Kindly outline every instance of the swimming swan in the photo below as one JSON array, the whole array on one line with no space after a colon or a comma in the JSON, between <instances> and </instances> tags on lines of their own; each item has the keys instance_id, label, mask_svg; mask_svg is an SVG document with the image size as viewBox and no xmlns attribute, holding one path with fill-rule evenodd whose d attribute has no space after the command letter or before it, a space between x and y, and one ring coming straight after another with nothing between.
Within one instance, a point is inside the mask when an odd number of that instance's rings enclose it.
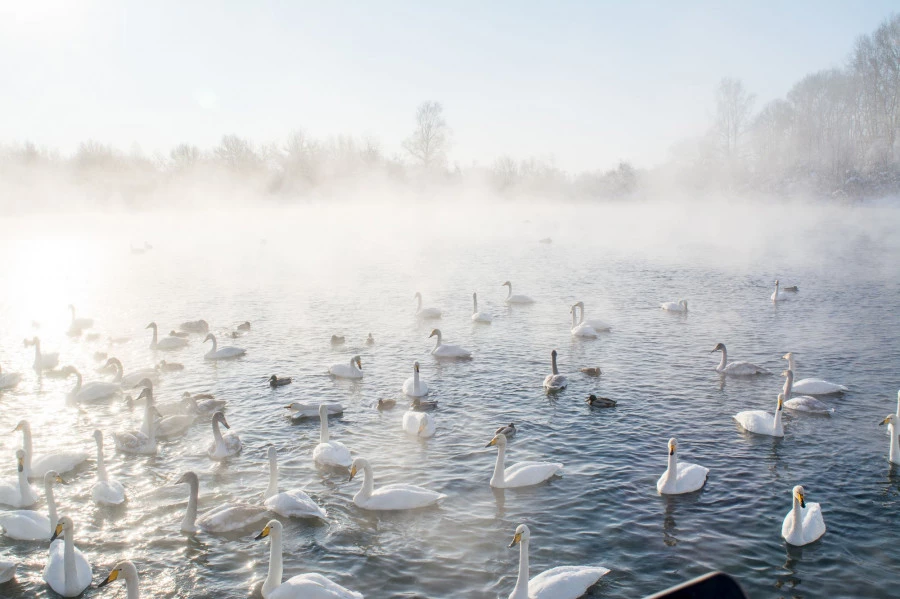
<instances>
[{"instance_id":1,"label":"swimming swan","mask_svg":"<svg viewBox=\"0 0 900 599\"><path fill-rule=\"evenodd\" d=\"M284 517L314 517L324 520L328 517L326 511L315 503L303 490L297 490L282 492L278 492L278 473L277 452L275 448L270 446L267 451L270 469L269 483L264 495L264 504L266 508Z\"/></svg>"},{"instance_id":2,"label":"swimming swan","mask_svg":"<svg viewBox=\"0 0 900 599\"><path fill-rule=\"evenodd\" d=\"M179 327L181 330L186 331L193 333L202 334L209 332L209 326L206 320L201 319L194 321L189 321L182 323Z\"/></svg>"},{"instance_id":3,"label":"swimming swan","mask_svg":"<svg viewBox=\"0 0 900 599\"><path fill-rule=\"evenodd\" d=\"M158 328L157 323L152 322L144 328L153 328L153 336L149 347L153 350L162 350L166 351L180 349L188 345L187 339L171 336L167 336L161 339L158 339Z\"/></svg>"},{"instance_id":4,"label":"swimming swan","mask_svg":"<svg viewBox=\"0 0 900 599\"><path fill-rule=\"evenodd\" d=\"M54 482L63 483L62 479L55 471L49 471L44 477L44 486L47 502L48 516L33 510L16 510L4 512L0 512L0 525L8 537L19 540L32 541L46 541L48 535L52 535L57 521L57 508L52 488Z\"/></svg>"},{"instance_id":5,"label":"swimming swan","mask_svg":"<svg viewBox=\"0 0 900 599\"><path fill-rule=\"evenodd\" d=\"M214 414L212 420L212 427L214 439L213 443L208 448L207 453L210 458L216 460L222 460L237 455L242 450L242 443L239 436L236 433L230 432L223 435L220 430L219 426L220 422L226 429L230 429L230 425L226 421L224 413L220 411Z\"/></svg>"},{"instance_id":6,"label":"swimming swan","mask_svg":"<svg viewBox=\"0 0 900 599\"><path fill-rule=\"evenodd\" d=\"M790 295L779 289L780 284L778 279L775 282L775 290L770 297L771 301L775 302L787 300L791 299Z\"/></svg>"},{"instance_id":7,"label":"swimming swan","mask_svg":"<svg viewBox=\"0 0 900 599\"><path fill-rule=\"evenodd\" d=\"M261 593L264 599L363 599L363 595L345 588L317 573L310 573L297 575L283 582L283 557L282 544L283 526L278 520L271 520L255 538L256 541L270 536L270 560L267 575L262 587Z\"/></svg>"},{"instance_id":8,"label":"swimming swan","mask_svg":"<svg viewBox=\"0 0 900 599\"><path fill-rule=\"evenodd\" d=\"M314 462L320 466L335 466L345 468L349 468L352 463L352 461L349 449L341 443L336 441L329 441L328 418L328 407L324 404L320 404L319 408L320 426L320 443L314 448L313 455Z\"/></svg>"},{"instance_id":9,"label":"swimming swan","mask_svg":"<svg viewBox=\"0 0 900 599\"><path fill-rule=\"evenodd\" d=\"M402 427L407 434L422 438L429 438L435 435L436 425L434 418L429 414L411 409L404 413L402 420Z\"/></svg>"},{"instance_id":10,"label":"swimming swan","mask_svg":"<svg viewBox=\"0 0 900 599\"><path fill-rule=\"evenodd\" d=\"M442 314L441 310L432 307L426 308L422 308L422 296L420 292L416 292L413 299L417 299L417 303L416 316L423 319L440 319Z\"/></svg>"},{"instance_id":11,"label":"swimming swan","mask_svg":"<svg viewBox=\"0 0 900 599\"><path fill-rule=\"evenodd\" d=\"M793 382L793 391L797 393L811 395L825 395L842 393L849 390L846 386L832 383L822 379L812 378L806 378ZM789 362L788 369L796 373L793 353L789 352L782 357Z\"/></svg>"},{"instance_id":12,"label":"swimming swan","mask_svg":"<svg viewBox=\"0 0 900 599\"><path fill-rule=\"evenodd\" d=\"M20 420L13 432L21 431L23 436L23 443L22 447L25 453L25 472L27 477L31 479L43 479L48 472L53 471L61 473L69 472L89 458L88 452L71 450L53 452L40 456L34 456L32 434L30 423L26 420Z\"/></svg>"},{"instance_id":13,"label":"swimming swan","mask_svg":"<svg viewBox=\"0 0 900 599\"><path fill-rule=\"evenodd\" d=\"M577 311L578 313L577 305L573 305L570 309L570 313L572 316L572 323L571 334L576 337L589 338L594 339L598 337L597 331L589 325L585 323L577 323Z\"/></svg>"},{"instance_id":14,"label":"swimming swan","mask_svg":"<svg viewBox=\"0 0 900 599\"><path fill-rule=\"evenodd\" d=\"M689 493L699 490L704 486L708 476L709 469L698 465L677 461L677 439L671 438L668 443L668 464L666 470L657 482L657 493L671 495Z\"/></svg>"},{"instance_id":15,"label":"swimming swan","mask_svg":"<svg viewBox=\"0 0 900 599\"><path fill-rule=\"evenodd\" d=\"M18 563L14 561L6 560L0 560L0 583L5 583L13 579L15 576Z\"/></svg>"},{"instance_id":16,"label":"swimming swan","mask_svg":"<svg viewBox=\"0 0 900 599\"><path fill-rule=\"evenodd\" d=\"M425 397L428 393L428 384L420 380L420 367L418 362L416 361L413 366L414 370L413 376L404 381L402 389L404 394L411 397Z\"/></svg>"},{"instance_id":17,"label":"swimming swan","mask_svg":"<svg viewBox=\"0 0 900 599\"><path fill-rule=\"evenodd\" d=\"M100 505L107 506L113 506L120 505L126 501L126 494L124 486L116 480L109 480L106 469L105 464L103 448L103 433L99 430L94 430L94 436L97 446L97 480L92 488L92 496L94 501Z\"/></svg>"},{"instance_id":18,"label":"swimming swan","mask_svg":"<svg viewBox=\"0 0 900 599\"><path fill-rule=\"evenodd\" d=\"M508 286L508 294L504 301L508 304L530 304L535 302L531 297L524 295L519 294L515 295L512 292L512 286L510 281L505 281L501 286Z\"/></svg>"},{"instance_id":19,"label":"swimming swan","mask_svg":"<svg viewBox=\"0 0 900 599\"><path fill-rule=\"evenodd\" d=\"M403 484L386 485L374 491L374 478L371 466L365 458L358 457L353 460L350 470L351 482L361 468L364 474L363 485L353 498L354 503L361 508L369 510L404 510L424 507L432 505L445 498L444 494L435 492L418 486Z\"/></svg>"},{"instance_id":20,"label":"swimming swan","mask_svg":"<svg viewBox=\"0 0 900 599\"><path fill-rule=\"evenodd\" d=\"M727 349L723 343L718 343L710 353L721 351L722 355L719 365L716 367L716 371L722 374L734 376L748 376L760 374L769 374L769 371L752 363L744 361L727 362Z\"/></svg>"},{"instance_id":21,"label":"swimming swan","mask_svg":"<svg viewBox=\"0 0 900 599\"><path fill-rule=\"evenodd\" d=\"M207 360L219 360L236 358L242 356L246 353L246 349L231 346L227 346L220 349L217 346L217 341L215 335L208 333L204 341L212 340L212 349L203 356Z\"/></svg>"},{"instance_id":22,"label":"swimming swan","mask_svg":"<svg viewBox=\"0 0 900 599\"><path fill-rule=\"evenodd\" d=\"M71 366L67 366L62 370L67 376L76 375L76 383L74 388L69 392L68 396L71 400L81 403L105 400L120 394L122 390L119 384L113 382L101 381L93 381L83 385L82 376L78 370Z\"/></svg>"},{"instance_id":23,"label":"swimming swan","mask_svg":"<svg viewBox=\"0 0 900 599\"><path fill-rule=\"evenodd\" d=\"M498 450L494 471L490 481L490 486L497 488L516 488L530 486L544 482L558 473L564 466L560 463L538 462L520 462L505 468L505 455L507 443L507 436L502 433L497 433L485 447L497 446Z\"/></svg>"},{"instance_id":24,"label":"swimming swan","mask_svg":"<svg viewBox=\"0 0 900 599\"><path fill-rule=\"evenodd\" d=\"M688 304L687 300L682 299L677 302L665 302L660 304L661 309L666 311L680 313L688 313Z\"/></svg>"},{"instance_id":25,"label":"swimming swan","mask_svg":"<svg viewBox=\"0 0 900 599\"><path fill-rule=\"evenodd\" d=\"M224 503L204 513L201 517L197 519L199 492L199 479L193 471L187 471L173 484L187 484L189 488L189 497L187 509L181 525L181 531L189 533L195 533L198 527L204 531L214 533L221 533L244 529L258 523L267 517L268 507L243 503Z\"/></svg>"},{"instance_id":26,"label":"swimming swan","mask_svg":"<svg viewBox=\"0 0 900 599\"><path fill-rule=\"evenodd\" d=\"M68 307L71 314L70 326L67 332L71 335L80 335L83 330L93 327L94 322L93 319L87 318L76 318L76 313L75 308L71 303Z\"/></svg>"},{"instance_id":27,"label":"swimming swan","mask_svg":"<svg viewBox=\"0 0 900 599\"><path fill-rule=\"evenodd\" d=\"M145 368L130 372L126 375L121 361L118 358L112 357L107 360L104 368L115 368L116 374L112 382L126 389L132 389L140 385L144 379L150 380L154 384L158 384L159 380L159 371L155 368Z\"/></svg>"},{"instance_id":28,"label":"swimming swan","mask_svg":"<svg viewBox=\"0 0 900 599\"><path fill-rule=\"evenodd\" d=\"M361 365L361 359L359 355L351 357L349 365L341 363L332 365L329 369L329 373L333 376L338 378L355 379L359 379L363 378L363 373Z\"/></svg>"},{"instance_id":29,"label":"swimming swan","mask_svg":"<svg viewBox=\"0 0 900 599\"><path fill-rule=\"evenodd\" d=\"M480 312L478 309L477 292L473 292L473 312L471 318L474 322L490 324L492 322L493 318L491 314L487 312Z\"/></svg>"},{"instance_id":30,"label":"swimming swan","mask_svg":"<svg viewBox=\"0 0 900 599\"><path fill-rule=\"evenodd\" d=\"M21 374L17 373L2 373L2 369L0 369L0 390L11 389L18 385L21 380Z\"/></svg>"},{"instance_id":31,"label":"swimming swan","mask_svg":"<svg viewBox=\"0 0 900 599\"><path fill-rule=\"evenodd\" d=\"M583 301L579 301L574 305L581 309L580 315L579 324L586 324L591 327L596 331L601 332L607 332L611 330L611 325L610 325L604 321L597 319L591 319L585 320L585 309Z\"/></svg>"},{"instance_id":32,"label":"swimming swan","mask_svg":"<svg viewBox=\"0 0 900 599\"><path fill-rule=\"evenodd\" d=\"M4 481L0 482L0 504L6 505L17 508L28 508L38 502L38 497L29 482L25 470L25 452L21 449L16 450L17 474L17 480L13 481Z\"/></svg>"},{"instance_id":33,"label":"swimming swan","mask_svg":"<svg viewBox=\"0 0 900 599\"><path fill-rule=\"evenodd\" d=\"M551 353L551 358L552 370L551 374L546 376L543 382L543 387L550 392L562 390L567 386L568 382L567 378L564 376L559 374L557 366L557 352L554 348Z\"/></svg>"},{"instance_id":34,"label":"swimming swan","mask_svg":"<svg viewBox=\"0 0 900 599\"><path fill-rule=\"evenodd\" d=\"M793 377L793 372L789 369L782 372L782 376L786 377L783 389L783 396L790 399L784 402L784 407L791 410L822 414L831 414L834 410L821 401L811 396L802 396L792 397Z\"/></svg>"},{"instance_id":35,"label":"swimming swan","mask_svg":"<svg viewBox=\"0 0 900 599\"><path fill-rule=\"evenodd\" d=\"M158 448L156 433L159 414L154 404L151 388L144 388L139 398L146 398L144 416L141 430L117 433L113 434L115 444L118 450L124 453L143 455L156 455Z\"/></svg>"},{"instance_id":36,"label":"swimming swan","mask_svg":"<svg viewBox=\"0 0 900 599\"><path fill-rule=\"evenodd\" d=\"M36 371L51 370L57 366L59 362L59 352L47 353L42 353L41 348L41 340L37 337L33 337L31 341L26 340L24 345L33 345L35 349L33 367Z\"/></svg>"},{"instance_id":37,"label":"swimming swan","mask_svg":"<svg viewBox=\"0 0 900 599\"><path fill-rule=\"evenodd\" d=\"M430 353L437 358L456 359L471 358L471 353L458 345L442 344L442 334L440 329L434 328L428 338L437 336L436 345Z\"/></svg>"},{"instance_id":38,"label":"swimming swan","mask_svg":"<svg viewBox=\"0 0 900 599\"><path fill-rule=\"evenodd\" d=\"M117 563L106 579L97 585L100 589L108 584L117 580L121 577L125 580L127 599L139 599L139 579L137 569L131 561L124 560Z\"/></svg>"},{"instance_id":39,"label":"swimming swan","mask_svg":"<svg viewBox=\"0 0 900 599\"><path fill-rule=\"evenodd\" d=\"M74 525L71 518L64 516L59 519L51 538L51 542L62 536L63 543L50 543L49 557L42 574L43 579L56 593L65 597L78 597L92 582L92 570L90 564L84 554L75 547L74 536Z\"/></svg>"},{"instance_id":40,"label":"swimming swan","mask_svg":"<svg viewBox=\"0 0 900 599\"><path fill-rule=\"evenodd\" d=\"M793 503L792 508L785 517L782 528L782 536L790 545L801 546L809 544L817 540L825 533L826 529L820 505L819 503L812 503L806 504L804 487L798 485L792 489Z\"/></svg>"},{"instance_id":41,"label":"swimming swan","mask_svg":"<svg viewBox=\"0 0 900 599\"><path fill-rule=\"evenodd\" d=\"M782 422L782 413L784 394L779 394L776 409L774 416L767 412L760 410L743 411L735 415L734 418L741 427L752 433L777 437L784 437L784 432Z\"/></svg>"},{"instance_id":42,"label":"swimming swan","mask_svg":"<svg viewBox=\"0 0 900 599\"><path fill-rule=\"evenodd\" d=\"M611 570L601 566L562 566L549 569L529 580L529 553L530 531L527 525L522 524L518 526L509 548L520 545L519 566L516 584L508 599L576 599L585 595L588 589Z\"/></svg>"},{"instance_id":43,"label":"swimming swan","mask_svg":"<svg viewBox=\"0 0 900 599\"><path fill-rule=\"evenodd\" d=\"M900 465L900 425L900 418L895 414L891 414L884 419L880 424L881 425L887 424L890 441L889 460L891 463Z\"/></svg>"}]
</instances>

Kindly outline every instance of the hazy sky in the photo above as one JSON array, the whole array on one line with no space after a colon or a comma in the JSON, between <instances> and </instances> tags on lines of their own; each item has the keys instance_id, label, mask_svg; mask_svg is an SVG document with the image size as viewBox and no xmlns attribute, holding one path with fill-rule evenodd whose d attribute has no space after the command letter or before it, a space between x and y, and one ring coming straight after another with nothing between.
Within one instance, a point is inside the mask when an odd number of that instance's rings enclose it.
<instances>
[{"instance_id":1,"label":"hazy sky","mask_svg":"<svg viewBox=\"0 0 900 599\"><path fill-rule=\"evenodd\" d=\"M148 154L184 141L211 147L226 133L236 133L258 142L282 138L298 126L319 137L335 134L370 135L380 140L387 154L401 153L400 142L410 129L416 105L427 98L442 102L453 131L452 161L491 163L499 155L552 157L564 169L608 168L621 158L645 166L664 160L673 142L701 131L712 115L714 89L721 76L739 77L759 98L759 104L783 94L805 73L843 64L858 34L869 33L898 6L897 0L827 1L704 2L421 2L291 2L51 0L0 0L0 143L28 139L69 152L83 139L93 138L128 150L135 142Z\"/></svg>"}]
</instances>

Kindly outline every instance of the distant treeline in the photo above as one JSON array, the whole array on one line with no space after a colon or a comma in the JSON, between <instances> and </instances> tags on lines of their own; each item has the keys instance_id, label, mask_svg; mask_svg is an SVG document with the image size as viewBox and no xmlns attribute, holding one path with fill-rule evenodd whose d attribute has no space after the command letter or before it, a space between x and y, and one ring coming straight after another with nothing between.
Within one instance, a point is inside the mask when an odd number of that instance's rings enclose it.
<instances>
[{"instance_id":1,"label":"distant treeline","mask_svg":"<svg viewBox=\"0 0 900 599\"><path fill-rule=\"evenodd\" d=\"M162 202L174 190L213 183L240 193L291 199L367 190L384 183L418 198L423 190L476 186L504 195L594 200L627 198L674 189L693 191L754 191L783 194L803 192L842 197L881 195L900 191L900 15L888 18L873 34L859 37L845 67L810 74L794 85L785 98L775 100L755 111L755 98L738 79L723 78L716 93L716 118L705 135L675 145L667 164L648 170L637 170L625 161L611 169L573 174L556 167L552 160L499 158L491 165L465 167L447 164L450 130L440 102L425 102L418 108L412 133L402 142L403 154L387 156L376 139L342 136L318 140L297 129L280 141L259 145L237 135L225 135L216 147L204 149L184 143L164 154L146 155L136 148L126 152L93 140L83 142L71 156L27 142L0 145L0 193L26 209L54 196L59 184L74 185L85 200L99 205L115 203L136 206Z\"/></svg>"}]
</instances>

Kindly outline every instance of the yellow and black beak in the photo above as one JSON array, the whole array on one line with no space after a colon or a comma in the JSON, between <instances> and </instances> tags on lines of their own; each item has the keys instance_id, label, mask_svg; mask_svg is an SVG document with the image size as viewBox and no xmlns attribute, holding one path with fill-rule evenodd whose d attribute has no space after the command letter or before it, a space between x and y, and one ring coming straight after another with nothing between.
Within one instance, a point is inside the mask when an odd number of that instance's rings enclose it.
<instances>
[{"instance_id":1,"label":"yellow and black beak","mask_svg":"<svg viewBox=\"0 0 900 599\"><path fill-rule=\"evenodd\" d=\"M17 471L21 473L24 469L24 459L22 458L18 458L17 461Z\"/></svg>"},{"instance_id":2,"label":"yellow and black beak","mask_svg":"<svg viewBox=\"0 0 900 599\"><path fill-rule=\"evenodd\" d=\"M269 536L270 532L270 528L267 524L264 528L255 538L254 540L260 540Z\"/></svg>"},{"instance_id":3,"label":"yellow and black beak","mask_svg":"<svg viewBox=\"0 0 900 599\"><path fill-rule=\"evenodd\" d=\"M489 443L484 446L486 447L490 447L496 445L497 441L497 437L495 436Z\"/></svg>"},{"instance_id":4,"label":"yellow and black beak","mask_svg":"<svg viewBox=\"0 0 900 599\"><path fill-rule=\"evenodd\" d=\"M354 465L350 467L350 471L349 482L350 480L351 482L357 473L357 469L355 465Z\"/></svg>"},{"instance_id":5,"label":"yellow and black beak","mask_svg":"<svg viewBox=\"0 0 900 599\"><path fill-rule=\"evenodd\" d=\"M57 539L62 534L63 530L63 526L60 522L56 527L54 533L51 538L51 542Z\"/></svg>"},{"instance_id":6,"label":"yellow and black beak","mask_svg":"<svg viewBox=\"0 0 900 599\"><path fill-rule=\"evenodd\" d=\"M511 548L517 544L521 541L521 533L516 533L508 547Z\"/></svg>"},{"instance_id":7,"label":"yellow and black beak","mask_svg":"<svg viewBox=\"0 0 900 599\"><path fill-rule=\"evenodd\" d=\"M671 444L669 446L669 455L671 456L675 454L675 445Z\"/></svg>"},{"instance_id":8,"label":"yellow and black beak","mask_svg":"<svg viewBox=\"0 0 900 599\"><path fill-rule=\"evenodd\" d=\"M805 499L803 493L798 492L797 494L797 498L800 503L801 507L801 508L805 508Z\"/></svg>"},{"instance_id":9,"label":"yellow and black beak","mask_svg":"<svg viewBox=\"0 0 900 599\"><path fill-rule=\"evenodd\" d=\"M119 575L120 569L113 569L109 574L105 580L98 584L98 588L104 587L108 584L117 580Z\"/></svg>"},{"instance_id":10,"label":"yellow and black beak","mask_svg":"<svg viewBox=\"0 0 900 599\"><path fill-rule=\"evenodd\" d=\"M417 364L416 363L415 368L414 366L416 372L419 372L419 365Z\"/></svg>"},{"instance_id":11,"label":"yellow and black beak","mask_svg":"<svg viewBox=\"0 0 900 599\"><path fill-rule=\"evenodd\" d=\"M884 425L889 423L891 419L889 415L888 417L884 418L882 422L879 425L879 426Z\"/></svg>"}]
</instances>

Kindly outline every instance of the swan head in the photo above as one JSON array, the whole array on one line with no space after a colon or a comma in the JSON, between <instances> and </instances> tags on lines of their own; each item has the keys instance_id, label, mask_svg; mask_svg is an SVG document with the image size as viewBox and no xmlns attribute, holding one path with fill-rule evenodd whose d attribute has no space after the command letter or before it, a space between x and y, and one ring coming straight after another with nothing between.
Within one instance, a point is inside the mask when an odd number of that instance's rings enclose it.
<instances>
[{"instance_id":1,"label":"swan head","mask_svg":"<svg viewBox=\"0 0 900 599\"><path fill-rule=\"evenodd\" d=\"M112 582L117 581L124 571L125 578L130 574L137 576L137 569L131 561L123 560L115 565L115 566L110 572L106 579L97 585L97 588L101 588Z\"/></svg>"},{"instance_id":2,"label":"swan head","mask_svg":"<svg viewBox=\"0 0 900 599\"><path fill-rule=\"evenodd\" d=\"M320 404L318 409L318 413L321 419L327 419L328 413L328 408L326 404L322 403L323 404Z\"/></svg>"},{"instance_id":3,"label":"swan head","mask_svg":"<svg viewBox=\"0 0 900 599\"><path fill-rule=\"evenodd\" d=\"M889 424L893 425L896 429L898 424L896 415L895 414L891 414L884 418L880 424L878 425L882 425Z\"/></svg>"},{"instance_id":4,"label":"swan head","mask_svg":"<svg viewBox=\"0 0 900 599\"><path fill-rule=\"evenodd\" d=\"M523 541L528 541L530 537L530 529L525 525L523 524L518 526L515 532L513 539L508 547L511 548Z\"/></svg>"},{"instance_id":5,"label":"swan head","mask_svg":"<svg viewBox=\"0 0 900 599\"><path fill-rule=\"evenodd\" d=\"M63 533L64 530L73 530L74 524L71 518L67 516L64 516L59 519L54 532L50 540L53 541L60 537Z\"/></svg>"},{"instance_id":6,"label":"swan head","mask_svg":"<svg viewBox=\"0 0 900 599\"><path fill-rule=\"evenodd\" d=\"M432 330L430 336L429 334L429 338L432 337L441 335L441 331L438 329L436 328Z\"/></svg>"},{"instance_id":7,"label":"swan head","mask_svg":"<svg viewBox=\"0 0 900 599\"><path fill-rule=\"evenodd\" d=\"M192 487L199 487L199 479L196 473L192 471L187 471L180 476L178 480L176 480L174 484L187 484Z\"/></svg>"},{"instance_id":8,"label":"swan head","mask_svg":"<svg viewBox=\"0 0 900 599\"><path fill-rule=\"evenodd\" d=\"M783 411L784 394L779 392L778 396L777 411Z\"/></svg>"},{"instance_id":9,"label":"swan head","mask_svg":"<svg viewBox=\"0 0 900 599\"><path fill-rule=\"evenodd\" d=\"M791 352L789 352L783 355L783 359L788 360L789 360L793 357L793 353Z\"/></svg>"},{"instance_id":10,"label":"swan head","mask_svg":"<svg viewBox=\"0 0 900 599\"><path fill-rule=\"evenodd\" d=\"M780 283L778 279L775 280L775 285L778 286L779 286Z\"/></svg>"},{"instance_id":11,"label":"swan head","mask_svg":"<svg viewBox=\"0 0 900 599\"><path fill-rule=\"evenodd\" d=\"M158 324L154 322L150 322L145 328L146 329L151 329L151 328L155 330L158 328L157 325Z\"/></svg>"},{"instance_id":12,"label":"swan head","mask_svg":"<svg viewBox=\"0 0 900 599\"><path fill-rule=\"evenodd\" d=\"M153 394L152 387L144 387L136 400L146 399L149 401L153 401Z\"/></svg>"},{"instance_id":13,"label":"swan head","mask_svg":"<svg viewBox=\"0 0 900 599\"><path fill-rule=\"evenodd\" d=\"M361 357L358 355L352 357L356 364L358 369L362 370L361 361Z\"/></svg>"},{"instance_id":14,"label":"swan head","mask_svg":"<svg viewBox=\"0 0 900 599\"><path fill-rule=\"evenodd\" d=\"M511 283L510 281L506 281L500 286L506 286L511 287Z\"/></svg>"},{"instance_id":15,"label":"swan head","mask_svg":"<svg viewBox=\"0 0 900 599\"><path fill-rule=\"evenodd\" d=\"M722 343L717 343L713 350L710 351L710 353L713 353L717 351L725 351L726 349L725 345Z\"/></svg>"},{"instance_id":16,"label":"swan head","mask_svg":"<svg viewBox=\"0 0 900 599\"><path fill-rule=\"evenodd\" d=\"M497 433L485 447L499 446L501 447L505 446L507 442L507 438L505 434L501 432L502 433Z\"/></svg>"},{"instance_id":17,"label":"swan head","mask_svg":"<svg viewBox=\"0 0 900 599\"><path fill-rule=\"evenodd\" d=\"M12 432L18 432L20 431L30 433L31 429L30 428L30 423L25 419L19 421L17 425Z\"/></svg>"},{"instance_id":18,"label":"swan head","mask_svg":"<svg viewBox=\"0 0 900 599\"><path fill-rule=\"evenodd\" d=\"M426 431L428 426L428 419L426 418L422 418L419 425L417 433L418 434L420 435Z\"/></svg>"},{"instance_id":19,"label":"swan head","mask_svg":"<svg viewBox=\"0 0 900 599\"><path fill-rule=\"evenodd\" d=\"M24 467L25 453L23 449L19 449L16 451L17 467L17 471L21 473L24 471Z\"/></svg>"},{"instance_id":20,"label":"swan head","mask_svg":"<svg viewBox=\"0 0 900 599\"><path fill-rule=\"evenodd\" d=\"M349 470L349 481L352 481L360 469L364 470L368 465L367 459L360 457L356 457L353 461Z\"/></svg>"},{"instance_id":21,"label":"swan head","mask_svg":"<svg viewBox=\"0 0 900 599\"><path fill-rule=\"evenodd\" d=\"M420 368L420 366L418 362L414 362L414 370L417 374L419 372Z\"/></svg>"},{"instance_id":22,"label":"swan head","mask_svg":"<svg viewBox=\"0 0 900 599\"><path fill-rule=\"evenodd\" d=\"M75 374L81 375L80 374L79 372L74 366L68 365L61 369L61 372L67 375L68 376Z\"/></svg>"},{"instance_id":23,"label":"swan head","mask_svg":"<svg viewBox=\"0 0 900 599\"><path fill-rule=\"evenodd\" d=\"M93 432L93 436L95 440L95 441L98 445L102 446L103 442L103 435L101 430L98 429Z\"/></svg>"},{"instance_id":24,"label":"swan head","mask_svg":"<svg viewBox=\"0 0 900 599\"><path fill-rule=\"evenodd\" d=\"M268 537L273 529L277 532L281 531L283 527L281 523L277 520L273 519L274 520L270 520L260 533L253 540L260 540Z\"/></svg>"},{"instance_id":25,"label":"swan head","mask_svg":"<svg viewBox=\"0 0 900 599\"><path fill-rule=\"evenodd\" d=\"M684 299L683 299L679 301L679 305L680 303L684 308L686 311L688 308L688 301Z\"/></svg>"},{"instance_id":26,"label":"swan head","mask_svg":"<svg viewBox=\"0 0 900 599\"><path fill-rule=\"evenodd\" d=\"M208 333L204 339L204 343L207 341L211 340L215 341L216 338L215 337L212 333Z\"/></svg>"},{"instance_id":27,"label":"swan head","mask_svg":"<svg viewBox=\"0 0 900 599\"><path fill-rule=\"evenodd\" d=\"M422 296L420 292L416 292L414 296L414 299L422 299Z\"/></svg>"},{"instance_id":28,"label":"swan head","mask_svg":"<svg viewBox=\"0 0 900 599\"><path fill-rule=\"evenodd\" d=\"M668 444L668 451L670 456L675 455L675 454L677 450L677 439L673 437L669 439Z\"/></svg>"},{"instance_id":29,"label":"swan head","mask_svg":"<svg viewBox=\"0 0 900 599\"><path fill-rule=\"evenodd\" d=\"M230 425L227 422L224 414L221 410L214 413L212 419L213 423L218 422L222 424L226 429L230 429Z\"/></svg>"},{"instance_id":30,"label":"swan head","mask_svg":"<svg viewBox=\"0 0 900 599\"><path fill-rule=\"evenodd\" d=\"M113 357L108 358L108 359L103 367L103 369L107 369L116 365L117 365L121 367L122 365L121 361L117 358Z\"/></svg>"},{"instance_id":31,"label":"swan head","mask_svg":"<svg viewBox=\"0 0 900 599\"><path fill-rule=\"evenodd\" d=\"M267 450L267 456L270 460L276 457L277 455L277 451L275 447L270 445Z\"/></svg>"},{"instance_id":32,"label":"swan head","mask_svg":"<svg viewBox=\"0 0 900 599\"><path fill-rule=\"evenodd\" d=\"M44 481L45 485L51 484L54 482L62 484L66 484L65 482L57 472L53 470L51 470L46 473L44 477Z\"/></svg>"},{"instance_id":33,"label":"swan head","mask_svg":"<svg viewBox=\"0 0 900 599\"><path fill-rule=\"evenodd\" d=\"M805 492L803 486L798 485L793 488L793 496L795 500L799 502L801 508L806 508L805 501Z\"/></svg>"}]
</instances>

